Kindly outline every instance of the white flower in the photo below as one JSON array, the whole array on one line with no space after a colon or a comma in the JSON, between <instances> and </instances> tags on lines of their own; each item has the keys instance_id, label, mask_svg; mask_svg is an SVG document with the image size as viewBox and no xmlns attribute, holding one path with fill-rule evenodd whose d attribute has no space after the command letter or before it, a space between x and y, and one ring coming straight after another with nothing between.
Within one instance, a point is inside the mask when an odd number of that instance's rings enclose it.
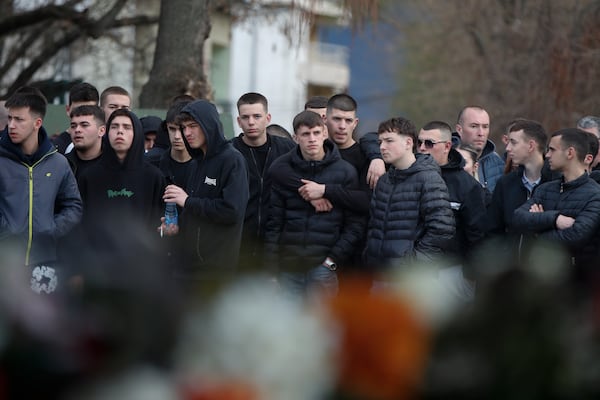
<instances>
[{"instance_id":1,"label":"white flower","mask_svg":"<svg viewBox=\"0 0 600 400\"><path fill-rule=\"evenodd\" d=\"M171 382L169 377L155 369L145 366L141 366L131 370L111 376L106 377L102 380L86 386L79 390L67 396L67 399L90 400L110 400L117 399L140 400L179 400L176 388Z\"/></svg>"},{"instance_id":2,"label":"white flower","mask_svg":"<svg viewBox=\"0 0 600 400\"><path fill-rule=\"evenodd\" d=\"M246 382L258 390L262 399L273 399L300 400L320 398L333 386L335 377L332 359L334 337L321 318L309 312L303 304L281 295L271 282L256 279L240 282L227 289L218 297L207 315L195 313L188 323L177 359L180 370L184 376L208 380Z\"/></svg>"}]
</instances>

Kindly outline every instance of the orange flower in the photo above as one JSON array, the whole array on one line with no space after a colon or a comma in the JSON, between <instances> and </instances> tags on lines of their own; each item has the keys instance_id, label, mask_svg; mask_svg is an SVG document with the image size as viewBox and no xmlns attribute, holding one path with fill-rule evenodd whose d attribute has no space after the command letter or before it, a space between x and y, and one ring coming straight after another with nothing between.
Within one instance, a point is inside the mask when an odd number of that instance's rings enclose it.
<instances>
[{"instance_id":1,"label":"orange flower","mask_svg":"<svg viewBox=\"0 0 600 400\"><path fill-rule=\"evenodd\" d=\"M255 390L251 385L241 382L227 381L229 382L219 382L192 384L184 385L182 392L182 398L186 400L258 400L259 397Z\"/></svg>"},{"instance_id":2,"label":"orange flower","mask_svg":"<svg viewBox=\"0 0 600 400\"><path fill-rule=\"evenodd\" d=\"M369 285L360 281L347 283L338 296L329 301L330 312L341 329L342 340L339 356L340 369L339 388L342 392L361 398L372 399L390 399L407 398L414 394L422 380L428 352L428 332L415 316L412 308L397 296L389 293L381 293L371 294Z\"/></svg>"}]
</instances>

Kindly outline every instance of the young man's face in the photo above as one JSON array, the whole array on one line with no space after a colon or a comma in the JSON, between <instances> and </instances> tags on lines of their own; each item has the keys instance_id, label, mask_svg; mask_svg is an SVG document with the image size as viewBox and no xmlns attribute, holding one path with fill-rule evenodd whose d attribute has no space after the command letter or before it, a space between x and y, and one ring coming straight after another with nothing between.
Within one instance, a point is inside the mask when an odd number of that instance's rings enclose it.
<instances>
[{"instance_id":1,"label":"young man's face","mask_svg":"<svg viewBox=\"0 0 600 400\"><path fill-rule=\"evenodd\" d=\"M206 154L207 147L206 136L198 122L192 120L190 121L186 121L181 124L182 129L185 137L189 144L191 148L196 149L202 149Z\"/></svg>"},{"instance_id":2,"label":"young man's face","mask_svg":"<svg viewBox=\"0 0 600 400\"><path fill-rule=\"evenodd\" d=\"M10 140L15 144L20 145L27 142L35 140L37 141L37 133L42 124L42 118L36 116L31 113L29 107L20 107L16 108L8 108L8 132Z\"/></svg>"},{"instance_id":3,"label":"young man's face","mask_svg":"<svg viewBox=\"0 0 600 400\"><path fill-rule=\"evenodd\" d=\"M517 164L522 165L526 162L529 157L530 153L530 142L525 136L523 130L512 132L509 133L509 139L506 147L507 155L512 159L513 163Z\"/></svg>"},{"instance_id":4,"label":"young man's face","mask_svg":"<svg viewBox=\"0 0 600 400\"><path fill-rule=\"evenodd\" d=\"M398 167L410 152L411 154L413 145L409 137L405 135L401 135L394 131L386 131L379 134L378 136L380 143L380 149L384 162Z\"/></svg>"},{"instance_id":5,"label":"young man's face","mask_svg":"<svg viewBox=\"0 0 600 400\"><path fill-rule=\"evenodd\" d=\"M245 136L250 139L254 139L266 135L266 128L271 120L271 115L267 113L262 103L256 103L254 104L242 104L239 108L239 116L237 117L237 121Z\"/></svg>"},{"instance_id":6,"label":"young man's face","mask_svg":"<svg viewBox=\"0 0 600 400\"><path fill-rule=\"evenodd\" d=\"M295 132L296 140L300 148L302 155L305 160L322 160L325 154L325 151L323 147L325 136L324 127L320 125L310 128L304 125L300 125Z\"/></svg>"},{"instance_id":7,"label":"young man's face","mask_svg":"<svg viewBox=\"0 0 600 400\"><path fill-rule=\"evenodd\" d=\"M131 119L125 116L117 116L112 121L109 127L109 143L118 155L125 155L129 150L133 142L134 134L133 125Z\"/></svg>"},{"instance_id":8,"label":"young man's face","mask_svg":"<svg viewBox=\"0 0 600 400\"><path fill-rule=\"evenodd\" d=\"M438 165L446 165L448 162L448 156L451 146L451 142L442 140L442 132L438 129L425 130L421 129L418 136L417 149L419 153L426 154L430 154L434 159Z\"/></svg>"},{"instance_id":9,"label":"young man's face","mask_svg":"<svg viewBox=\"0 0 600 400\"><path fill-rule=\"evenodd\" d=\"M105 117L107 122L113 112L118 109L125 109L129 110L131 109L130 105L131 101L129 97L125 95L113 94L108 94L105 99L106 100L102 107L105 113Z\"/></svg>"},{"instance_id":10,"label":"young man's face","mask_svg":"<svg viewBox=\"0 0 600 400\"><path fill-rule=\"evenodd\" d=\"M354 142L352 135L358 123L358 119L355 111L344 111L337 109L333 109L326 116L329 138L337 144L339 148L344 149L350 147Z\"/></svg>"},{"instance_id":11,"label":"young man's face","mask_svg":"<svg viewBox=\"0 0 600 400\"><path fill-rule=\"evenodd\" d=\"M467 108L463 113L461 123L457 124L456 128L463 144L471 145L475 150L481 153L486 145L489 134L490 121L488 113L484 110L475 108Z\"/></svg>"},{"instance_id":12,"label":"young man's face","mask_svg":"<svg viewBox=\"0 0 600 400\"><path fill-rule=\"evenodd\" d=\"M567 149L563 149L563 144L560 136L555 136L551 138L546 155L551 170L556 171L562 171L567 164L568 160L567 155Z\"/></svg>"},{"instance_id":13,"label":"young man's face","mask_svg":"<svg viewBox=\"0 0 600 400\"><path fill-rule=\"evenodd\" d=\"M99 125L93 115L82 115L71 118L70 129L71 138L75 150L84 151L92 148L98 144L105 132L105 125Z\"/></svg>"},{"instance_id":14,"label":"young man's face","mask_svg":"<svg viewBox=\"0 0 600 400\"><path fill-rule=\"evenodd\" d=\"M166 125L172 149L177 151L181 151L186 150L185 144L183 140L183 136L180 125L173 123L167 123Z\"/></svg>"}]
</instances>

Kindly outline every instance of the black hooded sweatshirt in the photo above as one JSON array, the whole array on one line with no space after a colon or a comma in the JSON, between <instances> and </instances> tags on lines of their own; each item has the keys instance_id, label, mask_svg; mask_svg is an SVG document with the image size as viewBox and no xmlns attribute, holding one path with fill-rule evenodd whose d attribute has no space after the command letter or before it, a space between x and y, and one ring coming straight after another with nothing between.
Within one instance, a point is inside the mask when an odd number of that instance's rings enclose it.
<instances>
[{"instance_id":1,"label":"black hooded sweatshirt","mask_svg":"<svg viewBox=\"0 0 600 400\"><path fill-rule=\"evenodd\" d=\"M186 200L180 220L180 234L182 238L184 261L177 272L181 278L207 280L227 278L237 267L244 217L249 195L246 163L244 157L225 138L217 109L212 103L204 100L197 100L185 106L181 112L191 116L200 126L205 136L207 150L205 155L201 149L192 149L184 136L184 142L195 163L190 174L185 190L189 196Z\"/></svg>"},{"instance_id":2,"label":"black hooded sweatshirt","mask_svg":"<svg viewBox=\"0 0 600 400\"><path fill-rule=\"evenodd\" d=\"M132 145L122 163L118 159L117 155L109 141L109 132L103 136L103 152L98 163L85 170L79 181L84 208L83 227L92 251L96 256L111 262L116 260L120 262L158 260L158 254L162 254L160 247L160 237L156 230L160 223L160 218L164 211L163 195L165 186L165 181L161 171L144 160L144 135L140 121L134 113L128 111L128 115L132 122L134 134ZM115 117L114 113L106 123L109 128Z\"/></svg>"}]
</instances>

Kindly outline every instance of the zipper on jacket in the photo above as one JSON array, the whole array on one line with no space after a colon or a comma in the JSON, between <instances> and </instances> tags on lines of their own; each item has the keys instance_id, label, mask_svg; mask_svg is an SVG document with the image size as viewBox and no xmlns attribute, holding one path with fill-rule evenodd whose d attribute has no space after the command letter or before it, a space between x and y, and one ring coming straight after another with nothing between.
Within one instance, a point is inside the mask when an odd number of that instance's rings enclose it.
<instances>
[{"instance_id":1,"label":"zipper on jacket","mask_svg":"<svg viewBox=\"0 0 600 400\"><path fill-rule=\"evenodd\" d=\"M28 184L29 186L28 223L28 241L25 260L25 265L29 265L30 251L31 251L33 234L33 188L34 184L33 179L33 166L27 166L29 174L29 180Z\"/></svg>"},{"instance_id":2,"label":"zipper on jacket","mask_svg":"<svg viewBox=\"0 0 600 400\"><path fill-rule=\"evenodd\" d=\"M260 230L262 218L262 202L264 186L264 175L271 150L271 145L268 148L267 154L265 158L265 163L263 166L263 170L259 172L258 164L255 157L254 152L252 148L250 148L250 152L252 157L252 159L260 178L260 186L258 204L258 218L257 233L256 231L257 237L260 237Z\"/></svg>"},{"instance_id":3,"label":"zipper on jacket","mask_svg":"<svg viewBox=\"0 0 600 400\"><path fill-rule=\"evenodd\" d=\"M33 237L33 198L34 186L33 171L35 167L39 164L47 157L52 154L57 152L57 148L52 148L54 149L45 154L36 162L31 166L27 164L22 163L28 170L29 180L28 184L29 184L28 224L28 240L25 258L25 265L29 265L30 254L32 245Z\"/></svg>"}]
</instances>

